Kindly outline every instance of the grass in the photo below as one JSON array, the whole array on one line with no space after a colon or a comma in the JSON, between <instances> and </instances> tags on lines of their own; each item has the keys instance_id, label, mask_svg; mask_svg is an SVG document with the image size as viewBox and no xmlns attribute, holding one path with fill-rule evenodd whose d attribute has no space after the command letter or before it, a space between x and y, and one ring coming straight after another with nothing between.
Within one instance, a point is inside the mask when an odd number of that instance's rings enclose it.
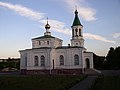
<instances>
[{"instance_id":1,"label":"grass","mask_svg":"<svg viewBox=\"0 0 120 90\"><path fill-rule=\"evenodd\" d=\"M120 76L99 76L96 80L94 84L91 88L90 90L120 90Z\"/></svg>"},{"instance_id":2,"label":"grass","mask_svg":"<svg viewBox=\"0 0 120 90\"><path fill-rule=\"evenodd\" d=\"M68 90L68 88L69 88L75 84L77 83L84 78L86 77L84 76L0 76L0 90Z\"/></svg>"}]
</instances>

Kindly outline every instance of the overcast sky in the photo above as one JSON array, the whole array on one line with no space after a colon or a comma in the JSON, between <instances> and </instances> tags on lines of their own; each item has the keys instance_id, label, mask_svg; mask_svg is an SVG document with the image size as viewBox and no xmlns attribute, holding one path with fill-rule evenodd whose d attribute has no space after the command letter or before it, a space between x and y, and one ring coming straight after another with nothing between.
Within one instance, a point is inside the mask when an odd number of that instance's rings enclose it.
<instances>
[{"instance_id":1,"label":"overcast sky","mask_svg":"<svg viewBox=\"0 0 120 90\"><path fill-rule=\"evenodd\" d=\"M48 16L49 20L49 24L51 25L51 29L50 30L53 36L55 36L61 39L63 39L63 44L67 46L69 42L70 44L71 34L71 26L73 22L75 8L76 6L79 13L79 17L81 22L84 27L83 28L84 37L85 41L85 48L97 54L98 55L106 55L110 47L115 47L120 46L120 0L0 0L0 58L17 57L19 57L19 50L23 50L27 48L31 48L32 47L31 43L31 39L37 37L44 35L45 30L44 27L46 23L46 19Z\"/></svg>"}]
</instances>

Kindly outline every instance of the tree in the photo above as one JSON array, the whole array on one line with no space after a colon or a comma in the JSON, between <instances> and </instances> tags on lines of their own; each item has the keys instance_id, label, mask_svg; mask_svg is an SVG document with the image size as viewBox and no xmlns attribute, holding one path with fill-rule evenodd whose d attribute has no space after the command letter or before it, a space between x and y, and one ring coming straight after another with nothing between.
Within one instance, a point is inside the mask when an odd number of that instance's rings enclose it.
<instances>
[{"instance_id":1,"label":"tree","mask_svg":"<svg viewBox=\"0 0 120 90\"><path fill-rule=\"evenodd\" d=\"M112 46L108 52L107 56L106 57L107 63L106 61L107 64L105 65L109 66L106 68L111 69L114 67L114 48Z\"/></svg>"},{"instance_id":2,"label":"tree","mask_svg":"<svg viewBox=\"0 0 120 90\"><path fill-rule=\"evenodd\" d=\"M105 56L99 56L95 54L93 54L94 67L94 68L99 69L104 69L104 64Z\"/></svg>"},{"instance_id":3,"label":"tree","mask_svg":"<svg viewBox=\"0 0 120 90\"><path fill-rule=\"evenodd\" d=\"M106 61L107 64L105 65L109 66L106 68L111 69L120 69L120 47L116 47L115 50L112 46L108 52L107 56L106 57L107 63Z\"/></svg>"}]
</instances>

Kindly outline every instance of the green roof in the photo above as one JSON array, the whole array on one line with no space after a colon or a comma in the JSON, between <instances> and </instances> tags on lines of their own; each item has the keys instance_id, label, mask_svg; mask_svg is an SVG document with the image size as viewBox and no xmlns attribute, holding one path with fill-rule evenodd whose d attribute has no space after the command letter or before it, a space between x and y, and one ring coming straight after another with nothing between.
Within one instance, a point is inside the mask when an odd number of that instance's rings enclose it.
<instances>
[{"instance_id":1,"label":"green roof","mask_svg":"<svg viewBox=\"0 0 120 90\"><path fill-rule=\"evenodd\" d=\"M82 25L79 19L77 9L75 12L75 16L72 26L81 25L82 27Z\"/></svg>"},{"instance_id":2,"label":"green roof","mask_svg":"<svg viewBox=\"0 0 120 90\"><path fill-rule=\"evenodd\" d=\"M40 37L34 38L33 39L33 40L36 39L48 38L56 38L50 35L45 35Z\"/></svg>"}]
</instances>

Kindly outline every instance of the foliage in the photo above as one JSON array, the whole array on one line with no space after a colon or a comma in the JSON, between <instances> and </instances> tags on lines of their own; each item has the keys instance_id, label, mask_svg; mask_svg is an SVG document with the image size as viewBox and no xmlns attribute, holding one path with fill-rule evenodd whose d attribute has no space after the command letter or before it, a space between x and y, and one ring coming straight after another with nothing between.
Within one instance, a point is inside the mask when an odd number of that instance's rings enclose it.
<instances>
[{"instance_id":1,"label":"foliage","mask_svg":"<svg viewBox=\"0 0 120 90\"><path fill-rule=\"evenodd\" d=\"M104 67L104 63L105 57L103 56L99 56L95 54L93 54L94 67L94 68L99 69L103 69Z\"/></svg>"},{"instance_id":2,"label":"foliage","mask_svg":"<svg viewBox=\"0 0 120 90\"><path fill-rule=\"evenodd\" d=\"M120 69L120 47L116 47L115 50L112 46L108 52L107 56L106 57L102 56L99 56L95 54L93 56L94 63L94 67L97 69Z\"/></svg>"},{"instance_id":3,"label":"foliage","mask_svg":"<svg viewBox=\"0 0 120 90\"><path fill-rule=\"evenodd\" d=\"M69 87L79 82L80 80L84 78L84 76L13 76L15 77L11 76L0 76L1 80L0 78L0 90L68 90Z\"/></svg>"},{"instance_id":4,"label":"foliage","mask_svg":"<svg viewBox=\"0 0 120 90\"><path fill-rule=\"evenodd\" d=\"M20 67L20 62L0 62L0 70L4 69L5 68L15 68L19 69Z\"/></svg>"},{"instance_id":5,"label":"foliage","mask_svg":"<svg viewBox=\"0 0 120 90\"><path fill-rule=\"evenodd\" d=\"M107 65L109 69L120 69L120 47L116 47L115 49L112 47L111 47L106 57L107 62L106 60L107 63L106 65Z\"/></svg>"}]
</instances>

